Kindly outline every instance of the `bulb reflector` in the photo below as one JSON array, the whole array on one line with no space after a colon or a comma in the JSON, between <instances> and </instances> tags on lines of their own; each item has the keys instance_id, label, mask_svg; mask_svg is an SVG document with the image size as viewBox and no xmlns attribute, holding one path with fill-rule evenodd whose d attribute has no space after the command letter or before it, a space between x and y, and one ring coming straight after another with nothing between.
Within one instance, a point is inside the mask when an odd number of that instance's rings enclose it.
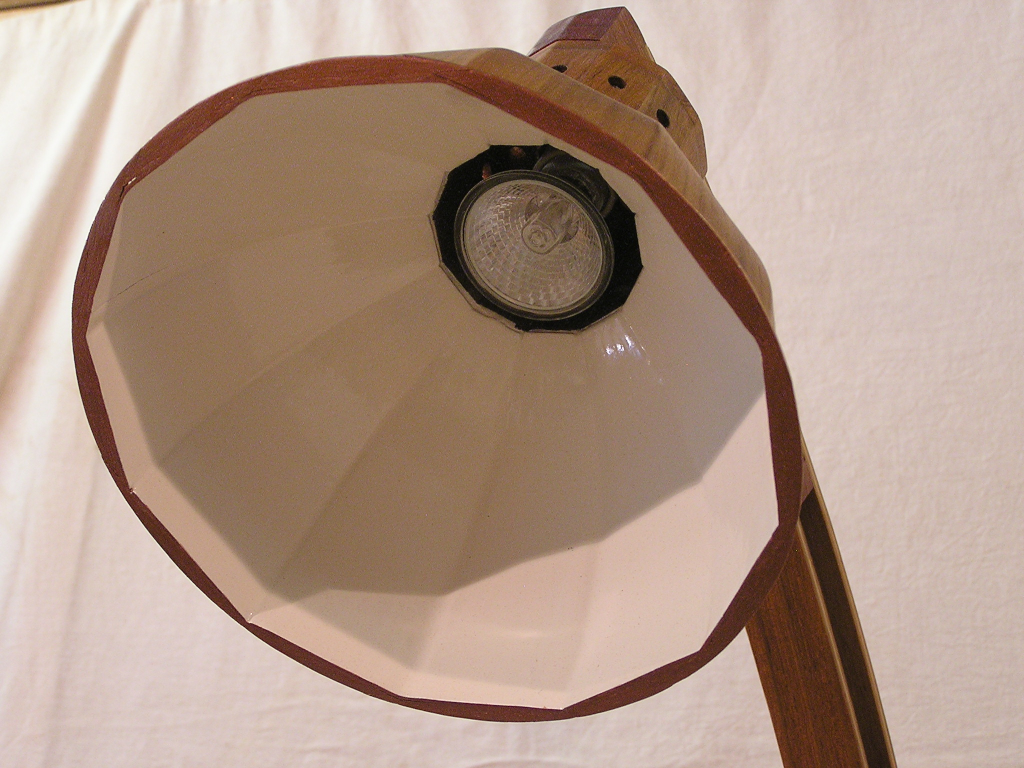
<instances>
[{"instance_id":1,"label":"bulb reflector","mask_svg":"<svg viewBox=\"0 0 1024 768\"><path fill-rule=\"evenodd\" d=\"M457 214L456 228L460 259L473 284L491 300L506 310L530 318L554 319L568 317L582 312L597 301L608 285L613 265L612 241L606 222L583 194L559 179L538 172L509 171L499 173L480 183L466 197Z\"/></svg>"}]
</instances>

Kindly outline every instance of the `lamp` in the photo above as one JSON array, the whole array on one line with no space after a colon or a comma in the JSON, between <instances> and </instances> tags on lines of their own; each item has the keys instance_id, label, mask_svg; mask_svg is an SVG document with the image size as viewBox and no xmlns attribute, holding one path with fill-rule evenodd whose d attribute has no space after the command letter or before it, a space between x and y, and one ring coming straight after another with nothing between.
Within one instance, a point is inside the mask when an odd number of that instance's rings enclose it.
<instances>
[{"instance_id":1,"label":"lamp","mask_svg":"<svg viewBox=\"0 0 1024 768\"><path fill-rule=\"evenodd\" d=\"M130 505L172 559L212 600L255 634L315 670L381 698L433 711L489 719L552 719L602 711L653 694L707 664L751 620L791 556L801 507L813 485L801 446L794 396L771 324L771 293L759 260L710 194L699 120L671 77L655 65L627 12L613 9L573 17L548 31L531 58L500 50L320 61L263 76L218 93L171 123L126 165L96 217L75 286L73 342L85 408L104 459Z\"/></svg>"}]
</instances>

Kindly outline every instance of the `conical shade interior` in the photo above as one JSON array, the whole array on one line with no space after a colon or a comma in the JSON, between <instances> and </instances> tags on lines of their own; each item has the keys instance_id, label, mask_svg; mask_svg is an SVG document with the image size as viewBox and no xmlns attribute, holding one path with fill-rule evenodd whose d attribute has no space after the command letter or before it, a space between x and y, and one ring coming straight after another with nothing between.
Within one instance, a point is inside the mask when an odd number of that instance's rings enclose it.
<instances>
[{"instance_id":1,"label":"conical shade interior","mask_svg":"<svg viewBox=\"0 0 1024 768\"><path fill-rule=\"evenodd\" d=\"M630 177L514 117L448 86L431 84L330 88L253 97L204 132L125 194L95 299L87 338L129 485L246 619L394 693L426 699L561 708L697 651L720 619L779 522L761 356L757 345L645 192ZM430 218L447 171L495 144L554 145L595 166L634 213L644 269L625 306L581 332L523 334L479 309L453 283L441 266Z\"/></svg>"}]
</instances>

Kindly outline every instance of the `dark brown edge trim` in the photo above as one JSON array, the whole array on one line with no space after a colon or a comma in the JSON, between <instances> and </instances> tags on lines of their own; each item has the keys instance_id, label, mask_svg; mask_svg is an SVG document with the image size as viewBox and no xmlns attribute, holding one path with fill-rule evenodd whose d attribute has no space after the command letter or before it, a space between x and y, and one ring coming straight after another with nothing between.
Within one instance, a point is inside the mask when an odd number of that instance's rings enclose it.
<instances>
[{"instance_id":1,"label":"dark brown edge trim","mask_svg":"<svg viewBox=\"0 0 1024 768\"><path fill-rule=\"evenodd\" d=\"M259 76L215 94L178 117L146 144L121 171L101 206L88 237L76 279L72 311L72 339L77 375L86 413L105 464L130 506L170 558L210 599L257 637L313 670L376 698L435 713L480 720L507 721L559 720L606 711L656 694L704 666L733 640L753 614L784 565L794 534L799 510L802 470L800 435L794 393L777 338L745 275L711 227L646 161L616 139L574 113L508 81L453 63L412 56L383 56L321 60ZM699 651L562 710L427 700L398 696L260 627L248 623L129 486L117 450L86 336L93 300L123 194L197 136L250 97L280 92L381 83L444 83L495 106L604 161L635 179L652 198L709 278L757 341L762 355L780 523L729 606Z\"/></svg>"}]
</instances>

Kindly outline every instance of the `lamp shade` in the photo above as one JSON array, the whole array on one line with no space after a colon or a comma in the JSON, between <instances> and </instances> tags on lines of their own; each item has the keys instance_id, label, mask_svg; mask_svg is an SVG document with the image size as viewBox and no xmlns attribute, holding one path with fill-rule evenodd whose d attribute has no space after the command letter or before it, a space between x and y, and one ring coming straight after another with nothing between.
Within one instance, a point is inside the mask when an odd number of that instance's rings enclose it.
<instances>
[{"instance_id":1,"label":"lamp shade","mask_svg":"<svg viewBox=\"0 0 1024 768\"><path fill-rule=\"evenodd\" d=\"M704 665L740 631L779 571L794 531L801 481L800 439L792 390L772 326L767 283L756 257L714 200L699 170L658 121L598 93L545 64L506 50L326 60L272 73L224 90L173 121L130 161L103 202L85 249L74 295L74 350L85 408L104 460L132 508L178 566L216 603L257 636L315 670L380 698L436 712L486 719L553 719L601 711L655 693ZM434 215L453 170L498 146L519 154L557 151L595 171L621 204L642 262L618 305L578 328L524 328L476 300L441 259L449 237Z\"/></svg>"}]
</instances>

